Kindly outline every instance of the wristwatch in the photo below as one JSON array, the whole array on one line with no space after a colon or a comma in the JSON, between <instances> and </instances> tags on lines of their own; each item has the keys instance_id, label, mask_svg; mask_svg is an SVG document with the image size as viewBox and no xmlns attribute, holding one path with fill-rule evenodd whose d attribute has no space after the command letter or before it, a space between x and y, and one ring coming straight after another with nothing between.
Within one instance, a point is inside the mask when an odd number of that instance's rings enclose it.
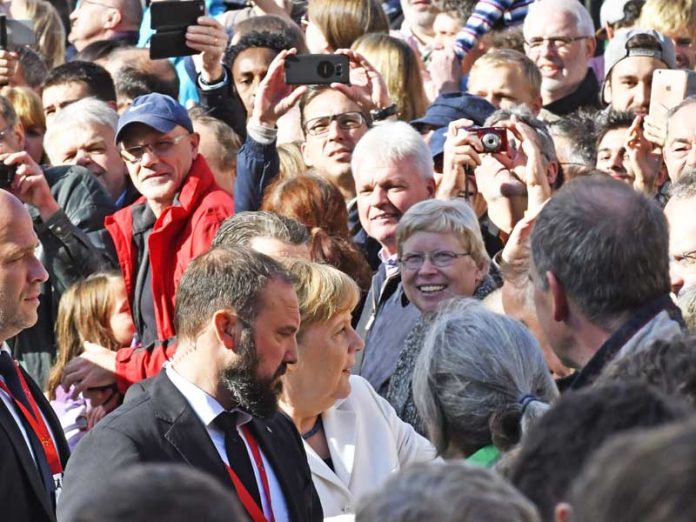
<instances>
[{"instance_id":1,"label":"wristwatch","mask_svg":"<svg viewBox=\"0 0 696 522\"><path fill-rule=\"evenodd\" d=\"M384 108L375 109L370 111L370 115L373 121L380 121L384 120L389 117L398 114L397 104L393 103L392 104Z\"/></svg>"}]
</instances>

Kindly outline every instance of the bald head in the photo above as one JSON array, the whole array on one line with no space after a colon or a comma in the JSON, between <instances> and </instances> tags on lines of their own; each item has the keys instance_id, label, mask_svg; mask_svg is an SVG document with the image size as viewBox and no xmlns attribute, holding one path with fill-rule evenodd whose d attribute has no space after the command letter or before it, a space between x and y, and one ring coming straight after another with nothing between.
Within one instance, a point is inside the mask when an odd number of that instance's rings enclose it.
<instances>
[{"instance_id":1,"label":"bald head","mask_svg":"<svg viewBox=\"0 0 696 522\"><path fill-rule=\"evenodd\" d=\"M36 323L41 284L48 279L48 274L34 253L39 245L38 237L34 231L32 220L28 212L17 198L5 190L0 190L0 343Z\"/></svg>"},{"instance_id":2,"label":"bald head","mask_svg":"<svg viewBox=\"0 0 696 522\"><path fill-rule=\"evenodd\" d=\"M0 189L0 243L2 242L2 238L5 233L9 232L8 228L12 227L17 219L22 219L23 217L31 221L31 217L21 201L15 196L6 190Z\"/></svg>"}]
</instances>

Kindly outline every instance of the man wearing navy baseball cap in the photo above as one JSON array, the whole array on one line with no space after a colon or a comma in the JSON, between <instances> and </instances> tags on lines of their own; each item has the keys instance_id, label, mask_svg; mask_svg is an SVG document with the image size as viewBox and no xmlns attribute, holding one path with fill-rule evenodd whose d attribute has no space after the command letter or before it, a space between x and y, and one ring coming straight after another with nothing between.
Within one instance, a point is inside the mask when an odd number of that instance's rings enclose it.
<instances>
[{"instance_id":1,"label":"man wearing navy baseball cap","mask_svg":"<svg viewBox=\"0 0 696 522\"><path fill-rule=\"evenodd\" d=\"M190 260L207 251L221 222L233 213L233 199L219 188L203 156L198 153L199 138L184 107L171 97L157 93L137 97L119 118L116 134L116 140L132 181L143 197L106 220L106 227L113 239L125 281L130 305L139 341L144 344L174 336L174 296L178 281Z\"/></svg>"}]
</instances>

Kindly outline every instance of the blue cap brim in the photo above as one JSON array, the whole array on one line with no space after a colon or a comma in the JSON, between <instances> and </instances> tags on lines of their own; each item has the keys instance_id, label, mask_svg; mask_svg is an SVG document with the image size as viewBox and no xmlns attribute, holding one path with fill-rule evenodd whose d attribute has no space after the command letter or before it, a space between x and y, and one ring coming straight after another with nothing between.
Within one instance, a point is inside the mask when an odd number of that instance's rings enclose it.
<instances>
[{"instance_id":1,"label":"blue cap brim","mask_svg":"<svg viewBox=\"0 0 696 522\"><path fill-rule=\"evenodd\" d=\"M141 114L131 113L124 118L120 119L115 139L117 144L121 141L124 130L133 123L140 123L146 125L161 133L168 133L181 123L155 115L145 113ZM186 129L191 132L193 129Z\"/></svg>"}]
</instances>

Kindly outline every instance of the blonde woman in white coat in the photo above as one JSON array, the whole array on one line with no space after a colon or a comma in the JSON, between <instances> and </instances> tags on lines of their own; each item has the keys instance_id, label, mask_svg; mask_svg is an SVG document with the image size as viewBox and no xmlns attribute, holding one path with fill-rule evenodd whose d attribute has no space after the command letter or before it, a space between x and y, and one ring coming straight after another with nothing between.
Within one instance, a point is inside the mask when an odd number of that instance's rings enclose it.
<instances>
[{"instance_id":1,"label":"blonde woman in white coat","mask_svg":"<svg viewBox=\"0 0 696 522\"><path fill-rule=\"evenodd\" d=\"M288 367L283 379L281 406L292 419L303 438L314 483L320 498L325 518L354 512L360 497L375 490L393 473L408 463L432 460L436 452L427 440L416 433L410 425L401 421L391 406L362 378L351 374L356 355L365 345L351 325L351 313L359 298L359 289L350 277L330 266L294 260L289 267L295 276L301 316L301 326L298 335L298 362Z\"/></svg>"}]
</instances>

